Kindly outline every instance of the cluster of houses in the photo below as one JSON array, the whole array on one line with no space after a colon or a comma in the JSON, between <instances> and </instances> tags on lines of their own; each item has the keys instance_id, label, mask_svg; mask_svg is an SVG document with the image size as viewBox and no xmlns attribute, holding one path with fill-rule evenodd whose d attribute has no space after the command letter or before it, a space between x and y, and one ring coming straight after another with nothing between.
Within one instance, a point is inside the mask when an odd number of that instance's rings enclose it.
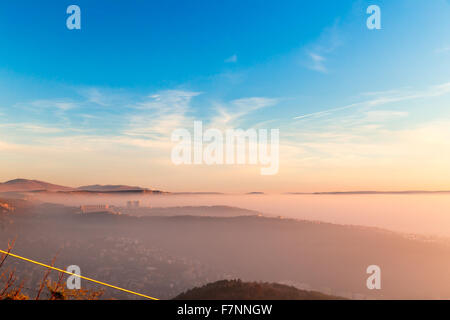
<instances>
[{"instance_id":1,"label":"cluster of houses","mask_svg":"<svg viewBox=\"0 0 450 320\"><path fill-rule=\"evenodd\" d=\"M82 205L80 208L82 214L92 214L101 213L116 214L120 214L120 211L117 210L116 207L107 205L108 204L103 204L97 205L99 204L95 205Z\"/></svg>"},{"instance_id":2,"label":"cluster of houses","mask_svg":"<svg viewBox=\"0 0 450 320\"><path fill-rule=\"evenodd\" d=\"M111 214L120 215L121 213L118 207L107 205L109 204L96 204L94 205L84 205L80 206L80 210L82 214L87 214L106 213ZM140 207L140 201L127 201L126 209L136 209Z\"/></svg>"}]
</instances>

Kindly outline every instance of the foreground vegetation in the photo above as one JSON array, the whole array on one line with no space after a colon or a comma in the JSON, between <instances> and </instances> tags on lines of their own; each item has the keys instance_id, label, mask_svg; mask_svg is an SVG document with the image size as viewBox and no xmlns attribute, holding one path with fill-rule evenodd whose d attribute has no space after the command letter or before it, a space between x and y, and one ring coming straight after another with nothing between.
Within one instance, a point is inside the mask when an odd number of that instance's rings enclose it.
<instances>
[{"instance_id":1,"label":"foreground vegetation","mask_svg":"<svg viewBox=\"0 0 450 320\"><path fill-rule=\"evenodd\" d=\"M36 292L34 296L24 293L24 281L18 281L15 270L9 270L4 267L5 263L8 258L9 254L0 254L0 300L72 300L98 300L102 295L104 291L96 291L84 289L76 290L70 290L66 288L64 273L60 272L58 274L58 279L54 282L50 277L50 268L45 272L38 288L32 289ZM14 243L9 243L7 252L10 253ZM53 267L54 260L52 264Z\"/></svg>"}]
</instances>

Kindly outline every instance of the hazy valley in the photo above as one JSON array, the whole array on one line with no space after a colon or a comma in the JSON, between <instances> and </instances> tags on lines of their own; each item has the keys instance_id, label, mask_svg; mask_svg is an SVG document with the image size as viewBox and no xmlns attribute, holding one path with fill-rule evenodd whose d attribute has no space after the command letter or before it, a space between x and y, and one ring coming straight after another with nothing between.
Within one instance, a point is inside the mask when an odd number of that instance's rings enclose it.
<instances>
[{"instance_id":1,"label":"hazy valley","mask_svg":"<svg viewBox=\"0 0 450 320\"><path fill-rule=\"evenodd\" d=\"M41 201L32 193L16 190L13 200L2 197L0 236L1 247L5 248L10 240L16 239L14 253L49 264L56 255L56 266L63 268L74 264L80 266L83 275L164 299L172 298L189 289L224 279L241 279L245 281L274 282L348 298L426 298L450 298L450 242L443 238L397 233L377 228L344 225L268 216L265 212L220 205L213 206L129 207L127 199L136 199L137 194L109 195L111 201L119 205L112 206L119 214L108 212L82 214L78 205L72 205L78 195L64 194L67 205ZM45 269L9 257L5 267L14 268L25 282L25 290L34 290ZM382 290L368 290L366 286L366 267L375 264L382 268ZM131 298L135 297L106 288L104 298ZM85 201L104 203L103 195L90 195ZM86 287L101 289L101 287L83 282ZM149 201L156 195L149 194ZM54 196L53 192L45 196Z\"/></svg>"}]
</instances>

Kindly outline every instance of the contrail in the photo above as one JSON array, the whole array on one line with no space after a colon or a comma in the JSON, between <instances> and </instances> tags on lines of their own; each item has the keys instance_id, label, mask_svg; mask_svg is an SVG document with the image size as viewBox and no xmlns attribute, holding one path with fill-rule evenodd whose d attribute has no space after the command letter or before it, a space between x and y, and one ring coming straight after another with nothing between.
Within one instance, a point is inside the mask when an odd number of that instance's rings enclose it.
<instances>
[{"instance_id":1,"label":"contrail","mask_svg":"<svg viewBox=\"0 0 450 320\"><path fill-rule=\"evenodd\" d=\"M353 104L345 106L332 109L330 109L322 111L306 114L292 118L296 120L301 119L317 116L318 116L332 112L337 111L338 111L355 107L365 103L357 103Z\"/></svg>"}]
</instances>

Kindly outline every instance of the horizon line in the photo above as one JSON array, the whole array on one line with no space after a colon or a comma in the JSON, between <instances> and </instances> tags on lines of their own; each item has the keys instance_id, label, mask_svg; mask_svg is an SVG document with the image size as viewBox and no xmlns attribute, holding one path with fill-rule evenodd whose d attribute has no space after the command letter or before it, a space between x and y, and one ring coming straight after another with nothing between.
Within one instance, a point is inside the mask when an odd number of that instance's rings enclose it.
<instances>
[{"instance_id":1,"label":"horizon line","mask_svg":"<svg viewBox=\"0 0 450 320\"><path fill-rule=\"evenodd\" d=\"M398 190L370 190L328 191L321 191L299 192L294 191L280 192L276 192L254 191L234 193L232 192L208 191L166 191L144 187L127 185L125 184L107 184L103 185L98 183L76 187L70 187L62 185L59 185L41 180L21 178L17 178L3 182L0 182L1 185L17 181L18 182L34 182L48 184L59 187L73 189L73 191L53 191L54 192L60 192L64 193L77 192L107 193L111 193L151 191L155 191L163 193L168 193L176 195L186 194L195 195L204 195L208 194L223 195L264 195L268 194L313 195L324 195L367 194L420 194L443 193L450 193L450 190L418 190L414 189ZM87 190L79 189L81 187L97 186L108 187L123 186L137 189L101 191L103 190ZM7 192L27 192L40 191L51 192L53 190L40 189L31 190L15 191L4 191Z\"/></svg>"}]
</instances>

